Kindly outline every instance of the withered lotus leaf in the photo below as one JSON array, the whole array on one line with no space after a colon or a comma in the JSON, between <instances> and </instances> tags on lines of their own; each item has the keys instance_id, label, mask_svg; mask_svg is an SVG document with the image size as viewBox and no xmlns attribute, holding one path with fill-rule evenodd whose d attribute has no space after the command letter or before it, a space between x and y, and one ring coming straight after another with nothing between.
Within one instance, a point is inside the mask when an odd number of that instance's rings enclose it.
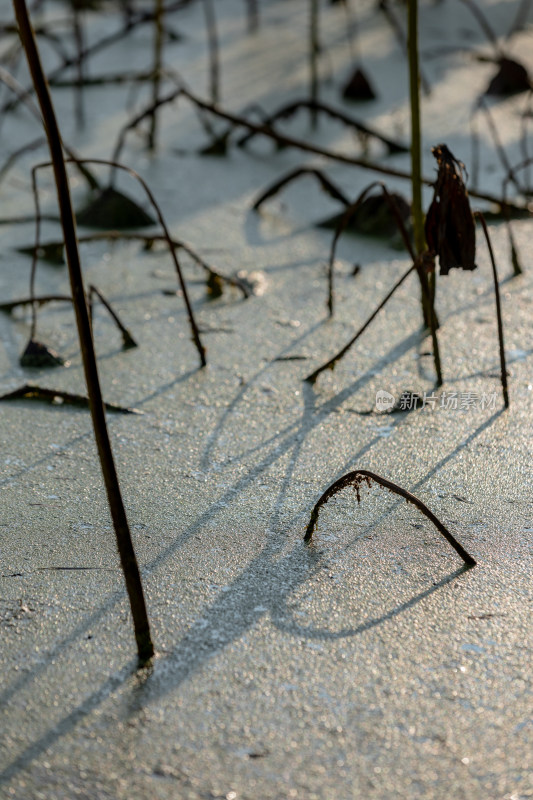
<instances>
[{"instance_id":1,"label":"withered lotus leaf","mask_svg":"<svg viewBox=\"0 0 533 800\"><path fill-rule=\"evenodd\" d=\"M439 257L440 275L446 275L452 267L467 270L476 269L475 258L475 225L466 188L463 179L464 165L456 159L444 143L432 148L432 152L438 163L438 173L434 188L434 196L426 218L425 231L428 248Z\"/></svg>"}]
</instances>

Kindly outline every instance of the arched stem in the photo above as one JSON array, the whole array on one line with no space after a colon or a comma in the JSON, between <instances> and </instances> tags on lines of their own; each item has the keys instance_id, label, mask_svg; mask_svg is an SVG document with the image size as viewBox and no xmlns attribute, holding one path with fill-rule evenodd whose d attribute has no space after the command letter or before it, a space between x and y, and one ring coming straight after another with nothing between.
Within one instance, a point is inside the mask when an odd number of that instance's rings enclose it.
<instances>
[{"instance_id":1,"label":"arched stem","mask_svg":"<svg viewBox=\"0 0 533 800\"><path fill-rule=\"evenodd\" d=\"M441 534L457 552L468 566L475 566L477 562L460 544L440 521L420 499L397 484L375 473L363 469L350 472L333 483L322 495L313 509L304 539L304 541L309 542L317 524L319 511L322 506L337 493L348 486L353 486L356 490L358 502L360 499L359 487L363 481L370 485L373 480L384 488L404 498L407 502L411 503L425 516L430 520Z\"/></svg>"}]
</instances>

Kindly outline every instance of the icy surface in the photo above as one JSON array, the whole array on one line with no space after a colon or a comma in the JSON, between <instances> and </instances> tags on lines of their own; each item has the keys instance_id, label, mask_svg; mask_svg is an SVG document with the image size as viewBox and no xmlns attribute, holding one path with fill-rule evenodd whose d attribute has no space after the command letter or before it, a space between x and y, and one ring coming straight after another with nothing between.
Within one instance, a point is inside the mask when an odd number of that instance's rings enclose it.
<instances>
[{"instance_id":1,"label":"icy surface","mask_svg":"<svg viewBox=\"0 0 533 800\"><path fill-rule=\"evenodd\" d=\"M501 278L512 408L502 411L493 288L487 250L479 238L477 272L443 277L437 289L445 383L434 408L387 416L373 413L376 391L432 393L434 376L429 339L420 338L419 287L410 278L343 361L311 387L301 380L345 343L409 264L405 254L375 240L345 236L337 249L337 315L327 321L325 268L332 234L312 223L340 209L307 179L268 203L260 217L249 210L258 191L291 167L320 163L351 197L375 176L261 141L217 159L194 153L210 141L182 100L161 116L161 150L151 157L139 135L130 134L122 160L141 172L160 201L173 235L186 241L222 273L260 273L262 293L245 301L232 289L217 301L207 301L203 273L183 255L185 271L208 351L208 368L199 370L181 297L162 293L177 286L172 264L162 245L147 253L136 242L84 244L82 254L86 278L111 299L141 347L122 353L120 335L99 305L93 325L105 399L138 409L143 415L108 417L115 456L140 564L158 653L151 669L136 673L131 623L87 411L22 402L2 403L2 420L0 796L26 800L160 798L255 800L326 798L523 799L532 797L531 588L533 515L531 465L533 387L531 328L531 222L516 222L515 235L526 272L512 280L505 228L492 227ZM238 111L254 100L269 110L307 92L307 2L263 2L260 33L247 35L243 2L218 2L223 106ZM460 3L423 4L423 53L457 42L470 50L423 61L433 94L423 103L426 175L434 174L430 146L443 140L466 163L470 162L469 111L495 66L474 61L472 51L490 53L475 23ZM29 309L0 316L0 388L5 393L28 381L73 392L85 393L74 319L68 304L42 308L37 334L72 363L66 370L24 371L17 362L29 336ZM408 138L405 59L388 26L370 3L357 4L360 55L380 94L377 103L345 109L404 141ZM150 91L100 87L85 90L86 128L76 130L72 90L53 90L66 139L87 157L109 156L118 128L148 101ZM372 469L417 493L479 561L469 572L425 518L381 489L364 490L361 506L349 489L325 506L311 547L302 542L311 507L332 480L357 467ZM167 47L165 59L204 97L208 80L201 4L195 4L170 20L186 38ZM336 105L351 64L342 5L323 8L323 98ZM3 300L27 295L30 261L15 248L32 245L33 225L1 225L0 283ZM152 31L146 28L92 60L90 73L150 68ZM1 217L33 213L29 173L35 154L15 165L0 186ZM340 151L362 155L358 141L337 124L322 120L314 134L304 111L283 129ZM495 106L494 115L513 162L519 161L521 96ZM2 158L38 133L23 109L3 122ZM499 194L503 173L485 126L478 187ZM40 264L37 293L69 291L66 270ZM497 32L505 33L519 3L493 1L485 6ZM86 17L91 41L121 19L101 12ZM531 39L527 31L510 41L511 53L528 61ZM53 184L42 174L42 210L55 215ZM372 145L370 156L407 171L407 156L388 157ZM440 408L443 393L457 392L458 408ZM142 191L121 177L120 186L143 203ZM75 201L81 206L85 189L73 171ZM57 224L43 225L43 241L60 236ZM408 184L394 179L389 185L409 195ZM466 395L480 400L466 408Z\"/></svg>"}]
</instances>

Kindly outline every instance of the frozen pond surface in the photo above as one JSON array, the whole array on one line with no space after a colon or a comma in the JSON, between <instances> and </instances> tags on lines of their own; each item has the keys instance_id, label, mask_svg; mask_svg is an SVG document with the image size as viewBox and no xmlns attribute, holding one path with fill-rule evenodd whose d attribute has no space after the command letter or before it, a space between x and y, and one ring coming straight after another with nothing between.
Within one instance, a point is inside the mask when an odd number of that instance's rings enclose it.
<instances>
[{"instance_id":1,"label":"frozen pond surface","mask_svg":"<svg viewBox=\"0 0 533 800\"><path fill-rule=\"evenodd\" d=\"M244 302L234 289L207 301L203 273L182 256L208 353L208 368L199 370L181 298L163 293L176 287L172 264L162 246L147 253L136 242L83 244L85 276L111 299L141 347L122 353L120 336L100 306L95 311L95 336L105 399L142 410L142 416L108 416L118 470L143 576L158 655L151 670L136 673L131 623L87 411L22 402L2 403L0 797L23 799L170 798L246 800L348 798L524 799L533 797L531 661L532 548L533 516L531 460L533 394L530 221L514 224L526 272L512 280L506 233L502 226L492 228L501 277L512 408L502 412L494 300L488 254L479 238L478 270L439 279L438 306L445 383L433 408L390 416L371 414L377 391L432 393L433 371L429 339L421 339L418 287L410 278L346 358L311 387L301 380L353 334L408 265L405 254L375 240L345 236L337 249L337 315L327 321L325 269L332 233L312 224L340 209L307 179L266 204L260 217L249 210L257 193L287 169L317 163L354 198L373 174L258 141L245 150L233 147L225 158L203 158L194 152L210 142L190 108L183 102L162 112L160 153L150 157L140 136L131 133L121 160L139 170L159 199L173 235L188 242L222 273L256 272L262 291ZM247 35L242 1L218 0L222 105L238 111L254 100L269 110L307 91L307 2L263 2L260 33ZM444 140L458 158L470 163L469 113L476 94L484 89L495 68L459 51L423 62L433 92L424 102L425 174L435 174L429 147ZM29 381L57 390L85 392L71 308L56 303L40 311L38 335L71 362L68 370L24 371L18 361L29 335L29 312L1 315L0 390L5 393ZM343 108L402 141L408 138L405 59L391 31L370 3L358 4L360 55L381 96L374 104ZM65 138L87 157L108 157L120 126L148 101L148 88L100 87L85 90L86 127L76 130L72 90L54 90ZM330 482L357 466L373 470L416 492L479 561L469 572L425 518L380 489L364 490L360 507L349 490L324 507L313 545L302 544L311 507ZM184 40L169 45L164 57L202 97L208 85L202 7L196 4L171 18ZM422 7L424 54L450 43L491 52L465 8L448 0ZM323 8L322 97L336 106L351 63L342 7ZM0 277L2 300L27 295L30 261L15 248L32 245L33 225L1 225ZM90 73L150 68L152 31L144 28L91 61ZM34 155L17 163L0 186L1 217L33 213L29 173ZM305 111L282 129L339 151L361 155L361 145L339 125L323 119L313 134ZM514 164L520 159L520 115L526 100L521 96L494 106L494 118ZM3 121L2 158L39 134L23 109ZM503 172L484 127L478 188L499 194ZM68 292L66 270L41 263L37 277L38 294ZM493 2L484 5L497 32L506 31L519 3ZM121 20L101 13L87 18L90 41ZM369 155L393 167L409 169L406 155L387 157L373 144ZM514 37L509 50L529 63L531 36ZM41 176L44 212L56 214L50 176ZM56 223L43 224L43 241L59 237ZM119 186L141 201L138 187L121 177ZM457 408L442 408L444 393L457 393ZM82 205L84 188L73 173L76 203ZM397 179L388 185L409 195L409 186Z\"/></svg>"}]
</instances>

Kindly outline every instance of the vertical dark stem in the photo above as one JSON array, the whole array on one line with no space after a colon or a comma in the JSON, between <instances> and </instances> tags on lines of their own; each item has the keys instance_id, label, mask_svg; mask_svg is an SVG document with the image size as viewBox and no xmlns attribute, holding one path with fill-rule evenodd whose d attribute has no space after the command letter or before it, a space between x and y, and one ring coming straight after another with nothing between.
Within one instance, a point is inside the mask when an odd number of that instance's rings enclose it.
<instances>
[{"instance_id":1,"label":"vertical dark stem","mask_svg":"<svg viewBox=\"0 0 533 800\"><path fill-rule=\"evenodd\" d=\"M420 77L418 51L418 0L408 0L408 47L411 125L411 158L412 190L412 209L413 231L416 254L419 258L426 248L422 202L421 143L420 102ZM422 295L422 308L424 324L429 328L432 340L435 368L437 376L437 386L442 385L441 362L437 334L437 321L434 305L436 286L436 275L434 271L431 277L425 276L420 269L418 273L421 281Z\"/></svg>"},{"instance_id":2,"label":"vertical dark stem","mask_svg":"<svg viewBox=\"0 0 533 800\"><path fill-rule=\"evenodd\" d=\"M422 197L421 160L421 136L419 90L418 37L418 0L408 0L408 46L409 68L411 128L411 161L412 183L412 209L413 231L416 254L420 255L426 247L423 220Z\"/></svg>"},{"instance_id":3,"label":"vertical dark stem","mask_svg":"<svg viewBox=\"0 0 533 800\"><path fill-rule=\"evenodd\" d=\"M499 348L501 375L502 390L505 408L509 408L509 400L507 374L504 345L504 338L498 277L496 263L485 219L481 212L476 212L475 216L480 220L488 248L491 261L494 285L499 343Z\"/></svg>"},{"instance_id":4,"label":"vertical dark stem","mask_svg":"<svg viewBox=\"0 0 533 800\"><path fill-rule=\"evenodd\" d=\"M32 340L36 338L37 318L37 311L38 305L35 300L35 290L36 272L39 254L40 242L41 218L40 207L37 183L36 170L32 169L32 189L34 198L35 216L35 238L30 276L30 296L32 303L31 307L32 313L32 317L30 339Z\"/></svg>"},{"instance_id":5,"label":"vertical dark stem","mask_svg":"<svg viewBox=\"0 0 533 800\"><path fill-rule=\"evenodd\" d=\"M247 19L248 33L256 33L259 28L259 0L246 0L247 10Z\"/></svg>"},{"instance_id":6,"label":"vertical dark stem","mask_svg":"<svg viewBox=\"0 0 533 800\"><path fill-rule=\"evenodd\" d=\"M108 433L84 288L68 180L62 152L62 143L51 98L40 60L26 5L25 0L13 0L20 35L41 109L53 164L74 308L76 317L93 426L118 547L131 607L140 663L146 663L154 653L141 579L121 494Z\"/></svg>"},{"instance_id":7,"label":"vertical dark stem","mask_svg":"<svg viewBox=\"0 0 533 800\"><path fill-rule=\"evenodd\" d=\"M84 51L83 30L80 15L80 11L74 7L73 12L73 26L78 58L77 63L77 79L75 91L75 112L77 125L81 128L84 123L84 110L83 95L84 73L83 53Z\"/></svg>"},{"instance_id":8,"label":"vertical dark stem","mask_svg":"<svg viewBox=\"0 0 533 800\"><path fill-rule=\"evenodd\" d=\"M152 87L152 98L153 104L157 107L158 104L162 70L162 58L164 34L164 11L163 0L156 0L155 20L154 60ZM151 120L148 144L150 150L155 150L156 146L157 124L157 110L154 110Z\"/></svg>"},{"instance_id":9,"label":"vertical dark stem","mask_svg":"<svg viewBox=\"0 0 533 800\"><path fill-rule=\"evenodd\" d=\"M215 106L219 101L220 97L219 86L219 63L218 38L216 24L216 18L214 10L213 0L203 0L203 4L207 30L209 53L210 85L210 97L211 101Z\"/></svg>"},{"instance_id":10,"label":"vertical dark stem","mask_svg":"<svg viewBox=\"0 0 533 800\"><path fill-rule=\"evenodd\" d=\"M309 45L310 67L310 100L316 103L318 101L319 93L318 64L318 58L320 50L319 37L319 5L318 0L310 0L310 40ZM318 118L316 108L311 108L311 121L313 128L316 127Z\"/></svg>"},{"instance_id":11,"label":"vertical dark stem","mask_svg":"<svg viewBox=\"0 0 533 800\"><path fill-rule=\"evenodd\" d=\"M471 157L469 173L471 187L477 188L479 179L479 153L480 151L477 118L478 105L476 104L472 110L470 116Z\"/></svg>"}]
</instances>

